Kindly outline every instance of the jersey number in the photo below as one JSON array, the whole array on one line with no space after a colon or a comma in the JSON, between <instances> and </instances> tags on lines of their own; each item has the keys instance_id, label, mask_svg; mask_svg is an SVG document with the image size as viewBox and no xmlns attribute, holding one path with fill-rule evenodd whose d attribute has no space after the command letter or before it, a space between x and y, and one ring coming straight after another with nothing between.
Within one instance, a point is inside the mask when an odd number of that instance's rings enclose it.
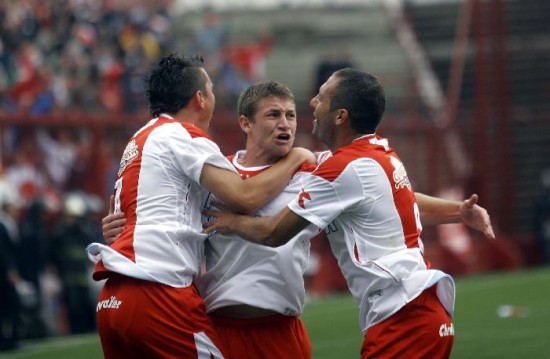
<instances>
[{"instance_id":1,"label":"jersey number","mask_svg":"<svg viewBox=\"0 0 550 359\"><path fill-rule=\"evenodd\" d=\"M415 218L417 228L420 232L422 230L422 226L420 218L420 211L418 206L416 202L415 202L413 207Z\"/></svg>"},{"instance_id":2,"label":"jersey number","mask_svg":"<svg viewBox=\"0 0 550 359\"><path fill-rule=\"evenodd\" d=\"M120 197L122 189L123 181L123 177L120 177L115 183L114 187L115 191L114 200L114 212L112 213L119 213L121 210Z\"/></svg>"}]
</instances>

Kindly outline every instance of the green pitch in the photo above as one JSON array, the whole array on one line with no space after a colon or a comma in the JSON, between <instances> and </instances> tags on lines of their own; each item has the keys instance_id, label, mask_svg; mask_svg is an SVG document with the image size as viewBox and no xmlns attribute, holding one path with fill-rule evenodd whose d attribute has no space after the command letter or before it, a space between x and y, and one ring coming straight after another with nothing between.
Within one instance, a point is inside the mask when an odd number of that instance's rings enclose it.
<instances>
[{"instance_id":1,"label":"green pitch","mask_svg":"<svg viewBox=\"0 0 550 359\"><path fill-rule=\"evenodd\" d=\"M545 359L550 358L550 268L537 269L462 278L456 279L457 291L454 323L455 327L455 341L451 358L456 359L488 359L519 358ZM358 312L351 297L338 297L311 303L306 309L302 318L308 329L312 342L314 359L359 358L362 338L359 334L358 319ZM506 316L499 316L499 308Z\"/></svg>"},{"instance_id":2,"label":"green pitch","mask_svg":"<svg viewBox=\"0 0 550 359\"><path fill-rule=\"evenodd\" d=\"M462 278L457 278L457 301L455 315L455 343L452 354L452 359L482 359L523 358L537 359L550 358L550 268L537 269ZM308 304L302 318L309 332L312 342L314 359L358 358L362 339L359 333L358 322L358 312L350 296L339 296L314 301ZM25 343L22 349L13 353L0 353L0 358L13 359L74 359L102 358L102 354L97 335L88 335L51 339L39 342Z\"/></svg>"}]
</instances>

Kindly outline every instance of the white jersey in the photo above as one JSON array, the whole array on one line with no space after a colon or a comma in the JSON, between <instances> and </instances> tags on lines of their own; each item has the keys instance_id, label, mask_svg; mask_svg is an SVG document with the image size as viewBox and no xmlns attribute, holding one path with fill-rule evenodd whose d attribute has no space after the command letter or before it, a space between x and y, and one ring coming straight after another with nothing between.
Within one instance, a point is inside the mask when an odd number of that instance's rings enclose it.
<instances>
[{"instance_id":1,"label":"white jersey","mask_svg":"<svg viewBox=\"0 0 550 359\"><path fill-rule=\"evenodd\" d=\"M363 334L371 326L383 321L419 295L425 289L439 282L437 293L446 310L452 315L454 306L454 282L450 276L440 271L428 269L429 264L423 258L418 207L404 167L398 157L385 140L375 135L368 135L355 140L352 144L340 148L317 168L305 183L302 192L289 204L289 208L297 214L326 231L331 247L360 311L360 323Z\"/></svg>"},{"instance_id":2,"label":"white jersey","mask_svg":"<svg viewBox=\"0 0 550 359\"><path fill-rule=\"evenodd\" d=\"M87 249L90 259L97 263L94 279L98 280L106 277L109 272L115 272L128 276L161 283L174 287L188 287L199 273L206 236L203 232L201 210L209 194L200 184L200 177L204 164L209 164L235 171L232 165L221 153L218 146L210 140L205 132L190 124L179 122L167 115L163 115L150 121L132 137L123 154L115 187L115 212L124 211L127 221L124 230L118 239L109 246L98 243L90 244Z\"/></svg>"},{"instance_id":3,"label":"white jersey","mask_svg":"<svg viewBox=\"0 0 550 359\"><path fill-rule=\"evenodd\" d=\"M320 232L317 227L310 225L298 234L285 245L277 248L268 247L251 243L234 236L223 235L218 233L208 240L205 247L207 273L202 274L196 282L207 307L207 313L222 307L244 304L274 311L282 314L297 316L303 312L305 301L305 292L303 274L308 262L310 250L310 239ZM270 216L276 214L290 202L300 191L302 178L308 175L316 166L306 165L295 173L291 180L279 195L255 213L256 216ZM245 151L240 151L234 156L229 156L233 164L243 178L254 176L270 166L253 167L245 168L237 162L238 158L244 155Z\"/></svg>"}]
</instances>

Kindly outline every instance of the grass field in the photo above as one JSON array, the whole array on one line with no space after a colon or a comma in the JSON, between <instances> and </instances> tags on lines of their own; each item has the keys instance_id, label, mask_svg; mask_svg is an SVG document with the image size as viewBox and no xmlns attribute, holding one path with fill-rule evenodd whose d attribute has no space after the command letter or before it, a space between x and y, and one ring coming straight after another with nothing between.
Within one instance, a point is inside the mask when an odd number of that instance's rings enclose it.
<instances>
[{"instance_id":1,"label":"grass field","mask_svg":"<svg viewBox=\"0 0 550 359\"><path fill-rule=\"evenodd\" d=\"M545 359L550 357L550 267L530 270L462 278L457 278L457 301L455 315L455 343L452 355L452 359L495 359L518 358ZM358 326L358 312L350 296L340 296L314 301L308 305L302 318L308 329L312 342L314 359L331 359L358 358L362 340ZM22 349L17 352L0 354L0 358L11 359L83 359L102 358L101 349L96 335L87 335L51 339L37 342L25 343ZM503 305L513 305L523 309L523 314L503 319L497 315L498 308Z\"/></svg>"}]
</instances>

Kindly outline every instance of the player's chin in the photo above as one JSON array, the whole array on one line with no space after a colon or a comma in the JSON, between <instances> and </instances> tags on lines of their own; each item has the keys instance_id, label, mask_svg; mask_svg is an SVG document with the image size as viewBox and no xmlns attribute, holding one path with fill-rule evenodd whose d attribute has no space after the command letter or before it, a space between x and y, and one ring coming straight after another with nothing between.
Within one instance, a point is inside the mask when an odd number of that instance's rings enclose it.
<instances>
[{"instance_id":1,"label":"player's chin","mask_svg":"<svg viewBox=\"0 0 550 359\"><path fill-rule=\"evenodd\" d=\"M312 133L315 133L318 127L318 120L315 118L312 123Z\"/></svg>"},{"instance_id":2,"label":"player's chin","mask_svg":"<svg viewBox=\"0 0 550 359\"><path fill-rule=\"evenodd\" d=\"M283 147L291 147L293 140L292 138L286 138L280 137L282 138L274 138L271 143L274 147L278 148Z\"/></svg>"},{"instance_id":3,"label":"player's chin","mask_svg":"<svg viewBox=\"0 0 550 359\"><path fill-rule=\"evenodd\" d=\"M292 148L292 142L288 142L286 143L277 143L274 151L276 152L277 157L282 157L289 153Z\"/></svg>"}]
</instances>

